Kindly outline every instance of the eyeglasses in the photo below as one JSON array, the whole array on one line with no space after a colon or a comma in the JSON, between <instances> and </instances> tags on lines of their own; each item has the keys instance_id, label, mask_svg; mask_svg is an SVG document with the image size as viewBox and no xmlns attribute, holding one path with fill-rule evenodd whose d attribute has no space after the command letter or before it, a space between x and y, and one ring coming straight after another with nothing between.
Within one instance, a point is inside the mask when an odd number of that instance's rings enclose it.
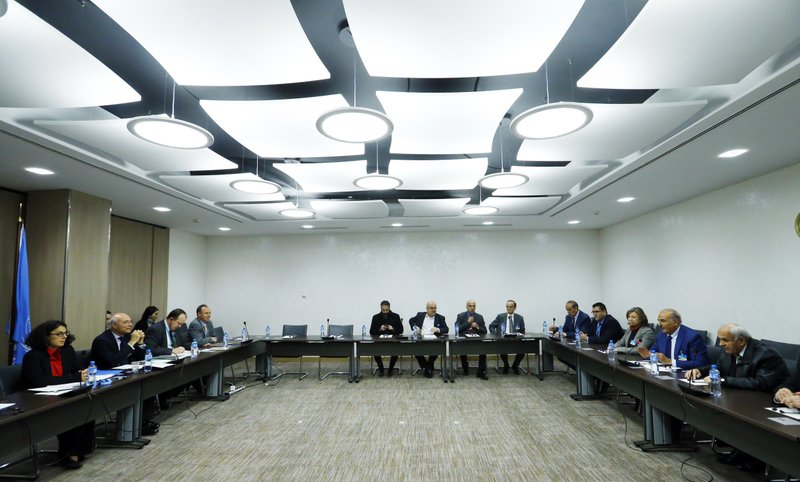
<instances>
[{"instance_id":1,"label":"eyeglasses","mask_svg":"<svg viewBox=\"0 0 800 482\"><path fill-rule=\"evenodd\" d=\"M66 332L58 332L50 333L50 336L65 337L69 336L69 332L65 331Z\"/></svg>"}]
</instances>

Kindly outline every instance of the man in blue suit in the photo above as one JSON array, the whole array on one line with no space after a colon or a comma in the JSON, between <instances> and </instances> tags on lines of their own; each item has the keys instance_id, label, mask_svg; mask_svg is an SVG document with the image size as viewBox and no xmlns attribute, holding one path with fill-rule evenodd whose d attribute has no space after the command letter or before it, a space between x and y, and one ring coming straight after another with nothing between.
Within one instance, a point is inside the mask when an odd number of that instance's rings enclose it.
<instances>
[{"instance_id":1,"label":"man in blue suit","mask_svg":"<svg viewBox=\"0 0 800 482\"><path fill-rule=\"evenodd\" d=\"M687 326L682 325L681 315L675 309L667 308L660 311L658 315L658 321L661 331L657 337L655 347L660 363L669 364L682 369L690 369L699 368L709 365L706 342L696 331ZM640 347L638 351L642 357L649 358L649 351L644 347Z\"/></svg>"},{"instance_id":2,"label":"man in blue suit","mask_svg":"<svg viewBox=\"0 0 800 482\"><path fill-rule=\"evenodd\" d=\"M591 322L588 314L580 310L577 302L573 300L570 300L566 302L565 308L567 313L562 330L565 336L569 338L574 338L576 332L587 332L589 325ZM549 331L556 333L558 330L558 326L551 326Z\"/></svg>"}]
</instances>

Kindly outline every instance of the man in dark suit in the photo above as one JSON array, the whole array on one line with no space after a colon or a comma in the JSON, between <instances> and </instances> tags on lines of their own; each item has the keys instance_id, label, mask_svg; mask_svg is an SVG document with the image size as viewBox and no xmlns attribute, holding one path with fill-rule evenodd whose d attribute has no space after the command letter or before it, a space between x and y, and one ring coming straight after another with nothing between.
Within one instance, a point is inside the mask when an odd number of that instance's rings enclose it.
<instances>
[{"instance_id":1,"label":"man in dark suit","mask_svg":"<svg viewBox=\"0 0 800 482\"><path fill-rule=\"evenodd\" d=\"M213 322L211 320L211 310L207 305L202 304L196 308L196 317L189 325L189 333L192 339L197 341L198 346L202 347L217 342L217 338L213 336L214 328Z\"/></svg>"},{"instance_id":2,"label":"man in dark suit","mask_svg":"<svg viewBox=\"0 0 800 482\"><path fill-rule=\"evenodd\" d=\"M566 302L565 308L567 313L562 329L565 336L569 338L574 338L576 331L579 333L582 331L587 333L589 325L591 322L589 315L579 309L578 303L572 299ZM558 331L558 326L552 326L548 329L554 333Z\"/></svg>"},{"instance_id":3,"label":"man in dark suit","mask_svg":"<svg viewBox=\"0 0 800 482\"><path fill-rule=\"evenodd\" d=\"M191 340L187 330L185 329L186 315L184 310L178 308L171 311L163 321L154 323L147 331L145 335L145 343L154 356L175 354L176 355L184 352L190 349L191 345Z\"/></svg>"},{"instance_id":4,"label":"man in dark suit","mask_svg":"<svg viewBox=\"0 0 800 482\"><path fill-rule=\"evenodd\" d=\"M418 330L420 335L441 335L449 333L449 329L445 321L445 317L437 313L437 305L435 301L429 301L426 305L426 311L418 313L408 321L412 330ZM434 363L438 355L430 355L427 360L422 356L417 355L416 359L426 378L433 378Z\"/></svg>"},{"instance_id":5,"label":"man in dark suit","mask_svg":"<svg viewBox=\"0 0 800 482\"><path fill-rule=\"evenodd\" d=\"M612 316L608 314L604 303L599 302L592 304L592 309L593 319L588 326L584 325L581 331L581 340L593 344L597 344L608 345L609 341L617 341L623 336L624 332L619 322Z\"/></svg>"},{"instance_id":6,"label":"man in dark suit","mask_svg":"<svg viewBox=\"0 0 800 482\"><path fill-rule=\"evenodd\" d=\"M515 313L516 307L516 303L513 299L506 302L506 313L500 313L489 326L489 330L494 333L503 334L518 333L525 334L525 329L524 318L520 315ZM519 352L515 357L512 367L515 374L520 375L520 370L519 365L525 355ZM500 356L504 364L503 374L509 374L509 363L507 354L501 354Z\"/></svg>"},{"instance_id":7,"label":"man in dark suit","mask_svg":"<svg viewBox=\"0 0 800 482\"><path fill-rule=\"evenodd\" d=\"M98 369L103 370L108 370L118 366L128 364L135 360L141 360L144 356L144 348L142 344L145 334L139 330L133 330L133 324L131 319L126 313L115 313L110 319L110 327L93 340L91 348L90 360L94 360Z\"/></svg>"},{"instance_id":8,"label":"man in dark suit","mask_svg":"<svg viewBox=\"0 0 800 482\"><path fill-rule=\"evenodd\" d=\"M466 304L466 311L458 314L455 322L459 333L463 335L469 334L485 335L487 331L483 315L476 313L476 300L468 300ZM479 360L477 377L484 380L488 380L487 372L486 355L481 353ZM461 355L461 360L463 372L465 376L469 374L468 359L466 355Z\"/></svg>"},{"instance_id":9,"label":"man in dark suit","mask_svg":"<svg viewBox=\"0 0 800 482\"><path fill-rule=\"evenodd\" d=\"M778 385L789 377L789 372L783 359L776 351L751 338L749 332L744 328L734 324L726 324L719 328L717 335L720 344L724 352L720 357L717 363L723 386L768 392L773 393ZM686 375L689 380L706 377L706 382L710 381L708 374L710 366L706 366L701 368L689 370Z\"/></svg>"},{"instance_id":10,"label":"man in dark suit","mask_svg":"<svg viewBox=\"0 0 800 482\"><path fill-rule=\"evenodd\" d=\"M383 300L380 304L380 313L375 314L372 318L370 329L370 335L374 336L387 335L399 335L403 333L402 320L399 315L391 311L389 301ZM378 374L382 377L385 372L383 362L381 356L373 356L378 366ZM390 357L388 376L391 377L393 374L394 367L398 359L397 355Z\"/></svg>"},{"instance_id":11,"label":"man in dark suit","mask_svg":"<svg viewBox=\"0 0 800 482\"><path fill-rule=\"evenodd\" d=\"M701 335L689 327L682 324L682 317L675 309L667 308L660 311L658 315L658 321L661 332L657 336L655 347L660 363L669 364L682 369L691 369L703 367L709 365L706 342ZM650 356L650 351L641 346L637 352L646 359Z\"/></svg>"}]
</instances>

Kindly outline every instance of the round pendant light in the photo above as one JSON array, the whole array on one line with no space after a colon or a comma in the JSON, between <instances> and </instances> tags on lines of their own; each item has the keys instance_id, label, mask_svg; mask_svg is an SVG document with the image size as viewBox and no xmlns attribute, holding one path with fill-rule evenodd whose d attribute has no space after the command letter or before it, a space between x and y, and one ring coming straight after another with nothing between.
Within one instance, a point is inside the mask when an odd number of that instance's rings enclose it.
<instances>
[{"instance_id":1,"label":"round pendant light","mask_svg":"<svg viewBox=\"0 0 800 482\"><path fill-rule=\"evenodd\" d=\"M376 110L359 107L343 107L324 113L317 121L316 126L319 132L327 137L338 141L350 143L362 143L376 141L387 137L393 132L393 124L386 115Z\"/></svg>"},{"instance_id":2,"label":"round pendant light","mask_svg":"<svg viewBox=\"0 0 800 482\"><path fill-rule=\"evenodd\" d=\"M278 213L286 217L299 219L302 218L309 218L314 217L315 213L309 209L293 207L281 211Z\"/></svg>"},{"instance_id":3,"label":"round pendant light","mask_svg":"<svg viewBox=\"0 0 800 482\"><path fill-rule=\"evenodd\" d=\"M583 105L572 103L561 102L552 104L547 104L530 109L520 114L510 122L510 129L516 135L524 139L540 140L560 137L577 131L589 124L593 116L592 111Z\"/></svg>"},{"instance_id":4,"label":"round pendant light","mask_svg":"<svg viewBox=\"0 0 800 482\"><path fill-rule=\"evenodd\" d=\"M274 194L281 191L281 187L275 183L269 181L257 180L238 180L240 181L235 181L230 184L231 188L242 192L256 194Z\"/></svg>"},{"instance_id":5,"label":"round pendant light","mask_svg":"<svg viewBox=\"0 0 800 482\"><path fill-rule=\"evenodd\" d=\"M374 190L387 190L394 189L402 185L402 181L396 177L379 174L371 174L358 178L353 181L354 185L363 189Z\"/></svg>"},{"instance_id":6,"label":"round pendant light","mask_svg":"<svg viewBox=\"0 0 800 482\"><path fill-rule=\"evenodd\" d=\"M519 173L509 172L501 172L488 175L479 180L479 184L483 187L489 189L494 189L509 188L519 186L525 183L529 180L528 176Z\"/></svg>"},{"instance_id":7,"label":"round pendant light","mask_svg":"<svg viewBox=\"0 0 800 482\"><path fill-rule=\"evenodd\" d=\"M135 117L127 122L127 127L130 132L140 138L149 142L168 147L184 149L201 149L211 146L214 141L212 134L206 130L194 124L173 118L154 116Z\"/></svg>"},{"instance_id":8,"label":"round pendant light","mask_svg":"<svg viewBox=\"0 0 800 482\"><path fill-rule=\"evenodd\" d=\"M496 213L499 209L497 207L486 205L475 205L464 208L462 212L469 215L473 215L477 216L482 215L488 215Z\"/></svg>"}]
</instances>

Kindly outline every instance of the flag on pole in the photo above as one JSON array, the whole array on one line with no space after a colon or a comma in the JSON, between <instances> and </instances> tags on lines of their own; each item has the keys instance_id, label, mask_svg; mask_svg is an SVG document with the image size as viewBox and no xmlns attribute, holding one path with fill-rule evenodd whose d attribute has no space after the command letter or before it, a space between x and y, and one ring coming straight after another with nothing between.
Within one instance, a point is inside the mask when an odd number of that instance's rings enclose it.
<instances>
[{"instance_id":1,"label":"flag on pole","mask_svg":"<svg viewBox=\"0 0 800 482\"><path fill-rule=\"evenodd\" d=\"M26 239L25 229L23 224L20 236L20 243L16 283L15 312L16 313L14 327L14 331L12 339L15 344L13 360L12 365L20 365L24 356L30 349L24 343L31 331L30 312L30 301L28 267Z\"/></svg>"}]
</instances>

